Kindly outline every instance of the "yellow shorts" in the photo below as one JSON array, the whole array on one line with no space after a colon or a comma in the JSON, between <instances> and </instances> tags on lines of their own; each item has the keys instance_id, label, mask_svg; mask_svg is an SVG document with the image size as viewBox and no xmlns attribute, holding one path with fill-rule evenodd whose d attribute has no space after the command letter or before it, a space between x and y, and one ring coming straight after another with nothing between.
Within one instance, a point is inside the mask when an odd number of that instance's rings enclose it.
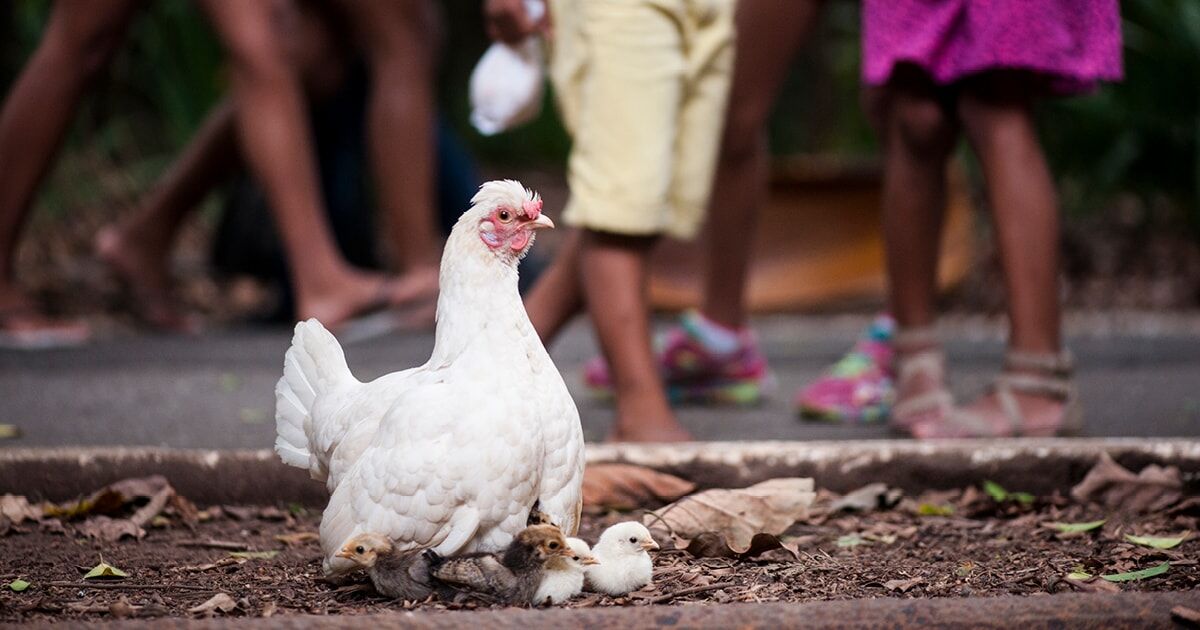
<instances>
[{"instance_id":1,"label":"yellow shorts","mask_svg":"<svg viewBox=\"0 0 1200 630\"><path fill-rule=\"evenodd\" d=\"M549 0L554 32L549 70L564 122L574 139L567 169L571 195L564 217L568 224L606 232L631 235L667 234L684 239L694 236L701 226L708 203L719 146L733 63L735 0Z\"/></svg>"}]
</instances>

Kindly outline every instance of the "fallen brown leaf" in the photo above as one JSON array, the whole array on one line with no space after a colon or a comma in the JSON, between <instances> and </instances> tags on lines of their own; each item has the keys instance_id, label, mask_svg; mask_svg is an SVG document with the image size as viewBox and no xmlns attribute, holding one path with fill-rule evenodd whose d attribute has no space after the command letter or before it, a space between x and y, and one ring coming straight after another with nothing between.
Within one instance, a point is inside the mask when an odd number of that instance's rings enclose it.
<instances>
[{"instance_id":1,"label":"fallen brown leaf","mask_svg":"<svg viewBox=\"0 0 1200 630\"><path fill-rule=\"evenodd\" d=\"M0 515L8 519L14 524L18 524L26 520L39 521L43 516L43 510L39 507L33 505L23 496L8 494L4 494L0 499Z\"/></svg>"},{"instance_id":2,"label":"fallen brown leaf","mask_svg":"<svg viewBox=\"0 0 1200 630\"><path fill-rule=\"evenodd\" d=\"M872 483L846 494L834 501L830 506L830 512L848 511L853 512L866 512L884 509L889 509L895 506L902 498L903 492L897 488L889 488L885 483Z\"/></svg>"},{"instance_id":3,"label":"fallen brown leaf","mask_svg":"<svg viewBox=\"0 0 1200 630\"><path fill-rule=\"evenodd\" d=\"M1186 622L1192 625L1200 625L1200 611L1186 606L1177 606L1171 609L1170 614L1174 619Z\"/></svg>"},{"instance_id":4,"label":"fallen brown leaf","mask_svg":"<svg viewBox=\"0 0 1200 630\"><path fill-rule=\"evenodd\" d=\"M274 537L275 540L289 546L299 546L311 542L319 541L319 535L315 532L298 532L296 533L278 535Z\"/></svg>"},{"instance_id":5,"label":"fallen brown leaf","mask_svg":"<svg viewBox=\"0 0 1200 630\"><path fill-rule=\"evenodd\" d=\"M695 484L681 478L641 466L611 463L590 465L585 469L582 492L585 509L598 510L621 510L626 511L644 507L654 507L677 499L695 490Z\"/></svg>"},{"instance_id":6,"label":"fallen brown leaf","mask_svg":"<svg viewBox=\"0 0 1200 630\"><path fill-rule=\"evenodd\" d=\"M786 548L777 536L803 517L814 498L812 478L776 478L742 489L713 489L685 497L645 516L642 521L648 528L669 534L678 547L700 556L749 556L771 549Z\"/></svg>"},{"instance_id":7,"label":"fallen brown leaf","mask_svg":"<svg viewBox=\"0 0 1200 630\"><path fill-rule=\"evenodd\" d=\"M913 587L925 583L924 579L919 577L904 580L896 579L887 581L883 585L888 591L898 591L902 593L905 593Z\"/></svg>"},{"instance_id":8,"label":"fallen brown leaf","mask_svg":"<svg viewBox=\"0 0 1200 630\"><path fill-rule=\"evenodd\" d=\"M219 593L203 603L189 609L188 612L192 614L202 614L208 616L213 616L217 611L227 613L237 608L237 602L228 595L224 593Z\"/></svg>"},{"instance_id":9,"label":"fallen brown leaf","mask_svg":"<svg viewBox=\"0 0 1200 630\"><path fill-rule=\"evenodd\" d=\"M1144 468L1136 475L1118 464L1106 453L1102 453L1100 459L1087 474L1084 479L1071 490L1071 497L1081 503L1099 503L1111 509L1129 512L1151 512L1164 509L1179 501L1182 494L1182 482L1179 469L1173 466L1163 467L1153 464Z\"/></svg>"},{"instance_id":10,"label":"fallen brown leaf","mask_svg":"<svg viewBox=\"0 0 1200 630\"><path fill-rule=\"evenodd\" d=\"M114 519L107 516L100 515L91 517L84 522L77 525L77 531L88 538L100 541L113 542L125 537L140 539L145 536L145 531L130 519Z\"/></svg>"}]
</instances>

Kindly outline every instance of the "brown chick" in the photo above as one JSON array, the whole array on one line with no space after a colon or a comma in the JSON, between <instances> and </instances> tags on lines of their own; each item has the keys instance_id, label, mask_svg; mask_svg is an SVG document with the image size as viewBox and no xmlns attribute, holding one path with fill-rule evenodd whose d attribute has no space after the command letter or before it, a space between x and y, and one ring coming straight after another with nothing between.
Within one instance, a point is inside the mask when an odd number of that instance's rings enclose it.
<instances>
[{"instance_id":1,"label":"brown chick","mask_svg":"<svg viewBox=\"0 0 1200 630\"><path fill-rule=\"evenodd\" d=\"M530 605L544 575L546 565L551 559L574 555L561 531L553 525L535 525L523 529L501 555L482 553L469 554L453 558L443 558L431 551L425 551L430 573L435 579L448 585L497 598L505 604Z\"/></svg>"},{"instance_id":2,"label":"brown chick","mask_svg":"<svg viewBox=\"0 0 1200 630\"><path fill-rule=\"evenodd\" d=\"M388 597L407 600L422 600L428 597L432 592L428 560L419 550L402 552L395 551L391 540L379 534L367 533L352 537L335 556L348 559L367 572L377 592Z\"/></svg>"},{"instance_id":3,"label":"brown chick","mask_svg":"<svg viewBox=\"0 0 1200 630\"><path fill-rule=\"evenodd\" d=\"M540 509L540 501L536 501L528 515L527 520L527 526L540 525L558 525L552 522L551 517Z\"/></svg>"}]
</instances>

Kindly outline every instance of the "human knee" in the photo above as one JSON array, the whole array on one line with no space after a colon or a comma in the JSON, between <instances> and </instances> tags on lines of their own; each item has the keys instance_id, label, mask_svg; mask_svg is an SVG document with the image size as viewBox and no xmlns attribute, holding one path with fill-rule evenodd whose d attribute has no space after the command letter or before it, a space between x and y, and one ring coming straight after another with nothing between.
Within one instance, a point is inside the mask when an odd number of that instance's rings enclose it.
<instances>
[{"instance_id":1,"label":"human knee","mask_svg":"<svg viewBox=\"0 0 1200 630\"><path fill-rule=\"evenodd\" d=\"M890 105L892 123L906 149L919 156L934 157L942 156L952 148L955 135L954 121L939 102L931 99L902 98L895 98Z\"/></svg>"}]
</instances>

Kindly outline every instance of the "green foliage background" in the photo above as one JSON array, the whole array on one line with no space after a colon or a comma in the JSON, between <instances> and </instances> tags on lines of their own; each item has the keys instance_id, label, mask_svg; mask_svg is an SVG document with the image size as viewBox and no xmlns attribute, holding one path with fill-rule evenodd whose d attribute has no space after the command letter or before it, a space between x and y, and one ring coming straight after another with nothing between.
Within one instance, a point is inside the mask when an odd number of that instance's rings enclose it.
<instances>
[{"instance_id":1,"label":"green foliage background","mask_svg":"<svg viewBox=\"0 0 1200 630\"><path fill-rule=\"evenodd\" d=\"M1100 211L1122 196L1132 196L1148 207L1167 208L1153 217L1200 229L1200 3L1196 0L1128 0L1123 3L1127 80L1086 97L1047 103L1040 112L1044 139L1069 212L1082 215ZM202 16L189 0L150 1L133 26L107 77L85 101L70 136L60 171L42 196L43 205L57 208L62 198L101 194L108 189L94 182L111 176L114 170L130 189L146 188L194 130L225 87L221 50ZM847 0L829 1L819 29L797 62L779 104L770 132L777 153L814 152L870 154L876 145L858 107L858 4ZM440 88L443 109L481 160L515 166L560 165L568 145L548 98L545 114L527 128L496 138L480 138L466 123L465 77L485 46L477 0L441 1L446 25ZM0 9L0 27L6 35L0 45L0 77L6 90L38 41L50 7L49 0L13 0Z\"/></svg>"}]
</instances>

